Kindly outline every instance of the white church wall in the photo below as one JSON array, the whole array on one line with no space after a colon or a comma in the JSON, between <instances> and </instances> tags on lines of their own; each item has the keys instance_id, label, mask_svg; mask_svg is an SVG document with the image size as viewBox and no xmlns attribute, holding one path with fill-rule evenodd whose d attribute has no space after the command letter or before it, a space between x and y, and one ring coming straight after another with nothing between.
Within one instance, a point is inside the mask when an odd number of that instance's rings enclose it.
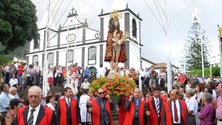
<instances>
[{"instance_id":1,"label":"white church wall","mask_svg":"<svg viewBox=\"0 0 222 125\"><path fill-rule=\"evenodd\" d=\"M66 66L66 52L68 51L63 50L61 51L60 49L59 54L58 64L62 66Z\"/></svg>"},{"instance_id":2,"label":"white church wall","mask_svg":"<svg viewBox=\"0 0 222 125\"><path fill-rule=\"evenodd\" d=\"M71 34L75 34L76 38L75 41L80 42L78 41L82 41L83 35L83 29L81 28L82 29L78 29L72 30L70 32Z\"/></svg>"},{"instance_id":3,"label":"white church wall","mask_svg":"<svg viewBox=\"0 0 222 125\"><path fill-rule=\"evenodd\" d=\"M132 66L128 68L135 68L137 70L141 69L140 68L140 63L139 59L140 59L139 55L138 48L135 44L136 43L131 42L129 43L130 45L129 44L130 57L128 57L129 63L130 63L129 66Z\"/></svg>"},{"instance_id":4,"label":"white church wall","mask_svg":"<svg viewBox=\"0 0 222 125\"><path fill-rule=\"evenodd\" d=\"M83 65L82 64L82 56L83 58L82 53L82 48L77 48L75 49L74 50L74 55L73 60L73 64L78 63L79 66Z\"/></svg>"},{"instance_id":5,"label":"white church wall","mask_svg":"<svg viewBox=\"0 0 222 125\"><path fill-rule=\"evenodd\" d=\"M109 16L107 17L103 17L104 23L104 27L103 25L104 30L103 39L106 40L107 38L107 36L109 28L108 29L109 23L109 18L110 20Z\"/></svg>"},{"instance_id":6,"label":"white church wall","mask_svg":"<svg viewBox=\"0 0 222 125\"><path fill-rule=\"evenodd\" d=\"M103 67L105 67L109 68L110 66L109 62L104 62L105 53L106 47L106 43L104 43L103 46L103 57L101 57L103 61Z\"/></svg>"},{"instance_id":7,"label":"white church wall","mask_svg":"<svg viewBox=\"0 0 222 125\"><path fill-rule=\"evenodd\" d=\"M49 42L50 49L56 48L58 43L57 44L58 38L58 34L54 32L51 31L49 35L49 39L48 44Z\"/></svg>"},{"instance_id":8,"label":"white church wall","mask_svg":"<svg viewBox=\"0 0 222 125\"><path fill-rule=\"evenodd\" d=\"M87 42L93 42L90 40L94 40L98 41L99 36L99 32L96 31L91 29L86 28L86 35L85 35Z\"/></svg>"},{"instance_id":9,"label":"white church wall","mask_svg":"<svg viewBox=\"0 0 222 125\"><path fill-rule=\"evenodd\" d=\"M32 40L31 42L30 40L29 49L30 47L29 52L33 52L34 50L34 41Z\"/></svg>"},{"instance_id":10,"label":"white church wall","mask_svg":"<svg viewBox=\"0 0 222 125\"><path fill-rule=\"evenodd\" d=\"M82 41L82 29L75 29L77 30L73 30L65 31L60 33L60 45L65 46L63 45L68 43L67 38L68 34L72 34L76 37L72 40L74 41L69 41L69 43L74 43L75 42Z\"/></svg>"},{"instance_id":11,"label":"white church wall","mask_svg":"<svg viewBox=\"0 0 222 125\"><path fill-rule=\"evenodd\" d=\"M40 35L40 41L39 41L40 43L39 43L39 49L35 49L34 52L41 51L44 50L44 39L46 38L44 37L44 32L45 32L45 30L41 30L39 31L39 35ZM33 47L33 48L35 48ZM34 45L33 45L34 46Z\"/></svg>"}]
</instances>

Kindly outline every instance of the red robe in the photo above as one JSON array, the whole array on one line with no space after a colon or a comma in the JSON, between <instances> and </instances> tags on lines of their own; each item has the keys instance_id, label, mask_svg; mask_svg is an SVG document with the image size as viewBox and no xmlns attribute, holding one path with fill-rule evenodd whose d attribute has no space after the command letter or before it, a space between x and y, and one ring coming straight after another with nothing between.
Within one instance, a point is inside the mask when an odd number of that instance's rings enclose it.
<instances>
[{"instance_id":1,"label":"red robe","mask_svg":"<svg viewBox=\"0 0 222 125\"><path fill-rule=\"evenodd\" d=\"M110 62L113 56L113 43L112 39L113 33L110 29L108 32L108 34L106 44L105 57L104 61L106 62ZM118 62L122 62L123 63L127 61L126 53L125 42L124 40L121 45L120 53ZM123 33L120 29L120 40L123 36Z\"/></svg>"},{"instance_id":2,"label":"red robe","mask_svg":"<svg viewBox=\"0 0 222 125\"><path fill-rule=\"evenodd\" d=\"M132 125L133 119L135 112L136 107L134 103L132 102L131 101L129 110L126 110L125 118L124 123L123 125ZM140 100L138 111L139 118L140 124L140 125L144 125L144 113L145 111L144 110L145 106L145 102L142 100Z\"/></svg>"},{"instance_id":3,"label":"red robe","mask_svg":"<svg viewBox=\"0 0 222 125\"><path fill-rule=\"evenodd\" d=\"M168 101L166 102L165 102L164 106L165 114L166 118L165 116L165 125L172 125L173 123L172 118L173 120L172 116L172 113L170 109L171 109L171 104L170 106L171 102L172 101ZM181 115L182 115L181 118L181 125L186 125L187 110L186 104L185 101L183 101L179 100L180 106L182 106L182 111L180 111Z\"/></svg>"},{"instance_id":4,"label":"red robe","mask_svg":"<svg viewBox=\"0 0 222 125\"><path fill-rule=\"evenodd\" d=\"M66 122L67 118L66 114L67 114L66 110L67 112L67 107L66 103L65 98L62 98L58 101L60 101L60 121L59 125L65 125L67 124ZM76 117L77 113L76 114L77 110L76 108L78 105L76 104L76 100L72 98L71 99L71 106L70 104L71 110L71 115L70 113L72 121L72 125L78 125L77 116Z\"/></svg>"},{"instance_id":5,"label":"red robe","mask_svg":"<svg viewBox=\"0 0 222 125\"><path fill-rule=\"evenodd\" d=\"M44 107L44 114L40 121L37 123L35 124L40 125L50 125L52 121L52 118L53 112L50 108L46 107ZM26 106L24 107L23 107L18 110L17 119L17 124L20 125L25 125L24 120L25 122L24 116L25 118L24 114L25 110L27 110L28 107ZM28 111L26 115L28 116Z\"/></svg>"},{"instance_id":6,"label":"red robe","mask_svg":"<svg viewBox=\"0 0 222 125\"><path fill-rule=\"evenodd\" d=\"M123 96L121 99L122 103L121 101L121 105L119 105L119 109L118 113L120 113L118 115L119 125L123 125L125 117L126 110L124 109L125 101L126 97Z\"/></svg>"},{"instance_id":7,"label":"red robe","mask_svg":"<svg viewBox=\"0 0 222 125\"><path fill-rule=\"evenodd\" d=\"M162 107L160 107L160 114L159 112L160 118L160 122L159 120L160 124L158 124L158 116L156 112L156 107L153 106L153 104L154 98L152 97L153 98L149 98L148 101L148 106L150 110L150 114L151 114L149 117L149 121L150 125L162 125L162 120L161 122L162 116ZM160 97L159 99L163 100L162 101L162 105L166 102Z\"/></svg>"},{"instance_id":8,"label":"red robe","mask_svg":"<svg viewBox=\"0 0 222 125\"><path fill-rule=\"evenodd\" d=\"M92 125L100 125L100 107L98 103L97 102L96 98L90 98L90 100L92 103L92 111L91 115L92 121ZM110 125L113 125L112 116L111 114L109 101L106 101L106 102L105 106L109 116L110 121Z\"/></svg>"}]
</instances>

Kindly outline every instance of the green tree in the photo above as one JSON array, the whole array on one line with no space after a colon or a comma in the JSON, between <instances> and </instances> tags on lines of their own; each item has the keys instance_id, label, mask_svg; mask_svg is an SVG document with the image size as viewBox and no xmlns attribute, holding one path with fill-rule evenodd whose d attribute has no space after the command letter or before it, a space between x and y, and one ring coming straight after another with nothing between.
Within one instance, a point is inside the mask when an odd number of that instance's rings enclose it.
<instances>
[{"instance_id":1,"label":"green tree","mask_svg":"<svg viewBox=\"0 0 222 125\"><path fill-rule=\"evenodd\" d=\"M197 19L196 19L192 25L190 31L188 32L188 36L186 40L186 43L184 47L185 58L185 64L187 68L187 70L197 69L201 69L202 68L202 64L201 47L201 43L203 46L203 55L204 65L205 67L209 67L209 63L208 59L209 55L208 46L209 48L209 42L206 36L205 35L205 31L202 29L200 24Z\"/></svg>"},{"instance_id":2,"label":"green tree","mask_svg":"<svg viewBox=\"0 0 222 125\"><path fill-rule=\"evenodd\" d=\"M0 52L3 53L8 53L21 46L23 46L28 42L32 40L37 40L37 36L38 31L36 22L37 22L36 12L35 5L30 1L32 0L1 0L0 3L0 47Z\"/></svg>"}]
</instances>

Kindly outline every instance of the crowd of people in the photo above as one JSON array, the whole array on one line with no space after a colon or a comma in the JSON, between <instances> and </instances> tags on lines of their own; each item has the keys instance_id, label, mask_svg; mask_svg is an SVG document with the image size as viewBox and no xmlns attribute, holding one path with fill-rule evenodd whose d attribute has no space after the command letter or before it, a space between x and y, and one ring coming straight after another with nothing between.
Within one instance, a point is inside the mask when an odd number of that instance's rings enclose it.
<instances>
[{"instance_id":1,"label":"crowd of people","mask_svg":"<svg viewBox=\"0 0 222 125\"><path fill-rule=\"evenodd\" d=\"M48 76L48 86L55 86L59 88L63 88L62 91L48 91L48 96L43 96L41 87L42 83L42 67L38 66L38 62L34 65L22 65L18 62L14 64L12 63L6 66L2 66L2 74L4 77L4 81L1 85L0 106L0 113L1 125L40 124L50 124L55 125L60 124L75 125L79 124L86 125L113 125L114 123L111 110L118 110L118 118L119 125L183 125L187 124L194 125L205 125L222 124L222 82L217 78L208 78L204 79L200 77L194 76L190 77L181 73L175 73L172 85L174 89L167 93L166 83L167 79L166 76L167 72L163 69L157 71L151 68L147 68L143 70L138 71L133 68L130 69L126 67L119 69L118 73L123 76L126 75L135 81L135 83L139 85L140 80L144 88L141 90L137 88L128 97L121 97L118 103L118 106L114 105L113 100L109 97L113 95L107 95L103 88L98 89L94 96L88 92L91 81L101 76L105 77L109 77L109 69L105 68L101 65L96 73L90 71L88 67L82 68L76 64L67 68L59 66L54 68L49 67ZM27 91L24 97L20 97L17 91Z\"/></svg>"}]
</instances>

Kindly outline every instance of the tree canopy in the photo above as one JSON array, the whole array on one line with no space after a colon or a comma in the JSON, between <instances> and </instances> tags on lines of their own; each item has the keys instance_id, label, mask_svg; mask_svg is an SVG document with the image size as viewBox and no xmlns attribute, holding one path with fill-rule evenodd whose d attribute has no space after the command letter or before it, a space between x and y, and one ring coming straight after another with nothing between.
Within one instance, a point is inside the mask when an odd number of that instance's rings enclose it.
<instances>
[{"instance_id":1,"label":"tree canopy","mask_svg":"<svg viewBox=\"0 0 222 125\"><path fill-rule=\"evenodd\" d=\"M199 69L203 68L202 67L202 62L201 49L201 45L202 43L203 52L203 56L204 66L207 67L209 66L209 59L208 61L209 54L208 50L209 44L209 42L206 36L205 37L205 32L201 27L200 23L196 20L195 20L191 27L190 31L188 32L188 36L186 40L185 49L185 60L186 66L188 70Z\"/></svg>"},{"instance_id":2,"label":"tree canopy","mask_svg":"<svg viewBox=\"0 0 222 125\"><path fill-rule=\"evenodd\" d=\"M35 5L30 1L32 0L1 0L0 3L0 47L1 45L0 52L3 53L7 53L21 46L23 46L28 42L32 40L37 40L37 36L38 31L37 24L36 25L37 19Z\"/></svg>"}]
</instances>

